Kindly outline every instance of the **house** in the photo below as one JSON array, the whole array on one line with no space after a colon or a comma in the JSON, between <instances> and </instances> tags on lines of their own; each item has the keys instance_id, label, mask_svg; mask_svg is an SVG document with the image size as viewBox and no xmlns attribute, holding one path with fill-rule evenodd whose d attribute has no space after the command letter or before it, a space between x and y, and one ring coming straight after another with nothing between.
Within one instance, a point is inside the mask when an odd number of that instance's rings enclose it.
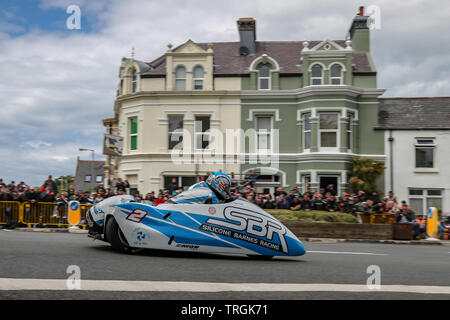
<instances>
[{"instance_id":1,"label":"house","mask_svg":"<svg viewBox=\"0 0 450 320\"><path fill-rule=\"evenodd\" d=\"M97 186L104 183L104 171L105 161L80 160L78 156L74 185L76 190L81 190L85 192L90 190L92 191Z\"/></svg>"},{"instance_id":2,"label":"house","mask_svg":"<svg viewBox=\"0 0 450 320\"><path fill-rule=\"evenodd\" d=\"M406 200L416 214L426 214L429 207L435 207L445 212L450 212L450 97L419 97L415 98L380 98L379 129L384 133L385 147L385 153L387 157L385 175L385 192L393 191L397 195L398 201Z\"/></svg>"},{"instance_id":3,"label":"house","mask_svg":"<svg viewBox=\"0 0 450 320\"><path fill-rule=\"evenodd\" d=\"M377 71L370 52L370 31L367 25L368 18L362 8L340 40L258 41L256 37L256 21L252 18L242 18L237 21L239 41L199 43L190 40L174 48L171 44L165 53L150 63L123 57L119 72L119 86L114 107L114 117L104 122L106 127L115 124L118 135L124 137L123 154L114 166L107 165L110 175L128 180L131 185L143 192L157 191L176 179L180 187L189 185L208 172L219 169L229 173L245 174L250 171L257 174L256 186L259 191L269 192L280 186L290 188L297 186L304 189L308 186L317 189L332 183L339 193L347 191L351 158L364 157L385 161L384 132L377 130L379 97L385 90L377 88ZM385 184L381 178L380 189Z\"/></svg>"}]
</instances>

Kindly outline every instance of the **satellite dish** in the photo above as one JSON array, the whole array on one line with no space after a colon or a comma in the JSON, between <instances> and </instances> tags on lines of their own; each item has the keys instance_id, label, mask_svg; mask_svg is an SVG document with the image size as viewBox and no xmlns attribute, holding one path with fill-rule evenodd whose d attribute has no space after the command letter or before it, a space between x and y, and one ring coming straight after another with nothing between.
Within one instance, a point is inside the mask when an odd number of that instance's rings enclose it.
<instances>
[{"instance_id":1,"label":"satellite dish","mask_svg":"<svg viewBox=\"0 0 450 320\"><path fill-rule=\"evenodd\" d=\"M248 48L244 46L241 46L239 49L239 51L240 55L247 56L249 53L250 52Z\"/></svg>"}]
</instances>

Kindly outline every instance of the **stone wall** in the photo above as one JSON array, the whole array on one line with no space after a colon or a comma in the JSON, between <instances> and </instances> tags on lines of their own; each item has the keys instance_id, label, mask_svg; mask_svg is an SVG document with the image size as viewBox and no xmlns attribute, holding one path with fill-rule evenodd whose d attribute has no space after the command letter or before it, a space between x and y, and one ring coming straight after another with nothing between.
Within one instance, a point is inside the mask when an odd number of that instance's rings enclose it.
<instances>
[{"instance_id":1,"label":"stone wall","mask_svg":"<svg viewBox=\"0 0 450 320\"><path fill-rule=\"evenodd\" d=\"M347 239L359 239L382 240L393 240L393 225L389 224L355 224L333 223L315 223L293 222L288 223L284 223L288 229L292 231L298 238L324 238Z\"/></svg>"}]
</instances>

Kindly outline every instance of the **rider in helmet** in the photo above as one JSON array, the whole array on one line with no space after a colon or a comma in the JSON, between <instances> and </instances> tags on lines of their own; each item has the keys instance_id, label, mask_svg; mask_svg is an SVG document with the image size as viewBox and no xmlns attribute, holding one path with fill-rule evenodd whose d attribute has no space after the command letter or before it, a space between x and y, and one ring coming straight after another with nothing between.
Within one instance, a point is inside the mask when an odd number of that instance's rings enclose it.
<instances>
[{"instance_id":1,"label":"rider in helmet","mask_svg":"<svg viewBox=\"0 0 450 320\"><path fill-rule=\"evenodd\" d=\"M201 204L208 203L215 204L225 202L231 198L230 192L231 182L231 178L226 174L220 171L216 171L211 173L206 180L193 185L189 189L174 197L170 199L170 202L177 203L194 203Z\"/></svg>"}]
</instances>

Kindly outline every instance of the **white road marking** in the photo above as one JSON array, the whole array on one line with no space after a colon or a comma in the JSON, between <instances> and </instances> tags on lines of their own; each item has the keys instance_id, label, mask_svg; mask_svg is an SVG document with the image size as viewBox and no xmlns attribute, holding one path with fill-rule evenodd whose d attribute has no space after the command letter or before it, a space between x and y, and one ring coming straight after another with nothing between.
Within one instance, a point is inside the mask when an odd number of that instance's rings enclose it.
<instances>
[{"instance_id":1,"label":"white road marking","mask_svg":"<svg viewBox=\"0 0 450 320\"><path fill-rule=\"evenodd\" d=\"M331 251L313 251L307 250L307 253L313 253L338 254L356 255L370 255L385 256L389 254L370 253L360 252L349 252Z\"/></svg>"},{"instance_id":2,"label":"white road marking","mask_svg":"<svg viewBox=\"0 0 450 320\"><path fill-rule=\"evenodd\" d=\"M153 281L99 280L81 280L81 291L111 291L140 292L223 292L227 291L252 292L310 292L314 291L329 292L396 292L430 294L450 294L450 286L431 286L409 285L381 285L381 289L370 289L365 285L343 284L311 284L289 283L227 283L193 282ZM0 290L67 290L67 280L55 279L22 279L0 278Z\"/></svg>"}]
</instances>

